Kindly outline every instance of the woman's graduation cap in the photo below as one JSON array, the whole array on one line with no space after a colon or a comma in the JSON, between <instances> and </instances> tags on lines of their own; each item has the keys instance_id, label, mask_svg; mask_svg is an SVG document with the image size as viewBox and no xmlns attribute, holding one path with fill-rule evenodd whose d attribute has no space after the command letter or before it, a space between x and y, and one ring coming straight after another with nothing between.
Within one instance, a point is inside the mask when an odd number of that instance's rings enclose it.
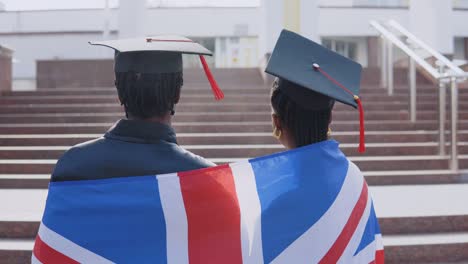
<instances>
[{"instance_id":1,"label":"woman's graduation cap","mask_svg":"<svg viewBox=\"0 0 468 264\"><path fill-rule=\"evenodd\" d=\"M329 109L333 106L334 99L358 109L360 114L360 141L359 152L365 152L365 142L364 113L361 101L359 95L362 67L361 65L302 36L286 30L283 30L274 49L265 72L298 85L299 86L288 86L291 91L282 91L294 101L304 108L312 110Z\"/></svg>"},{"instance_id":2,"label":"woman's graduation cap","mask_svg":"<svg viewBox=\"0 0 468 264\"><path fill-rule=\"evenodd\" d=\"M125 72L148 73L174 73L183 71L182 54L188 54L199 55L203 67L212 88L214 95L217 100L223 99L224 95L213 76L203 55L212 56L212 52L201 45L187 38L180 36L156 36L156 37L125 39L105 41L100 41L88 42L92 45L98 45L108 47L115 50L115 64L114 69L116 73Z\"/></svg>"}]
</instances>

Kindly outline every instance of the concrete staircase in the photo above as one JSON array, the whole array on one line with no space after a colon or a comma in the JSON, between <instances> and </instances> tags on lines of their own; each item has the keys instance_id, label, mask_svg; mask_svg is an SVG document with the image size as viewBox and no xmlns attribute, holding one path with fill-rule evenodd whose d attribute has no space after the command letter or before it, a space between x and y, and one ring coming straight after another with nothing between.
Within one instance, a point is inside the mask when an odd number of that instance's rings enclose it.
<instances>
[{"instance_id":1,"label":"concrete staircase","mask_svg":"<svg viewBox=\"0 0 468 264\"><path fill-rule=\"evenodd\" d=\"M333 117L333 137L341 143L341 148L364 172L375 200L375 206L381 222L388 263L427 263L468 262L468 175L448 171L449 156L438 156L438 109L437 88L422 77L418 75L418 121L414 124L408 121L409 102L406 72L401 69L395 71L397 85L394 96L387 96L384 89L378 87L378 69L366 69L363 78L362 96L366 113L367 144L368 150L364 155L357 154L358 132L358 113L351 108L337 104ZM0 263L27 263L45 202L48 180L57 159L72 145L101 136L124 113L118 103L115 88L54 88L28 92L16 92L0 98ZM182 101L178 107L174 124L181 144L190 150L220 164L250 157L268 154L284 150L271 136L269 96L269 87L264 85L257 70L252 69L234 70L218 70L213 71L227 97L223 102L214 102L204 76L197 70L186 70ZM468 95L468 91L460 90L460 128L459 135L460 167L468 170Z\"/></svg>"}]
</instances>

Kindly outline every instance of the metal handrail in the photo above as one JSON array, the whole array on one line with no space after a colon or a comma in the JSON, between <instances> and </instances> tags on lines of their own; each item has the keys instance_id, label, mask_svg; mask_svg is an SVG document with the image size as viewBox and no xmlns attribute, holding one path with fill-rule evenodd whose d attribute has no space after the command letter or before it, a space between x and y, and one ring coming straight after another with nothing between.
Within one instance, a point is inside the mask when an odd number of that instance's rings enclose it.
<instances>
[{"instance_id":1,"label":"metal handrail","mask_svg":"<svg viewBox=\"0 0 468 264\"><path fill-rule=\"evenodd\" d=\"M421 57L416 53L406 44L402 41L394 34L392 33L380 24L379 22L375 21L371 21L370 24L372 26L379 31L385 39L389 40L390 42L399 48L410 57L412 58L422 67L430 74L435 78L437 79L441 76L440 75L437 70L433 68L433 66L428 63L425 59Z\"/></svg>"},{"instance_id":2,"label":"metal handrail","mask_svg":"<svg viewBox=\"0 0 468 264\"><path fill-rule=\"evenodd\" d=\"M458 80L463 80L468 79L468 72L464 72L462 73L456 73L446 74L439 76L438 80L445 79L456 78Z\"/></svg>"},{"instance_id":3,"label":"metal handrail","mask_svg":"<svg viewBox=\"0 0 468 264\"><path fill-rule=\"evenodd\" d=\"M382 40L382 86L387 85L389 95L393 95L393 44L409 56L409 75L410 97L410 118L412 122L416 122L416 63L433 77L439 81L439 154L445 157L445 133L446 111L446 89L447 79L449 80L451 93L451 151L450 168L454 171L458 171L459 167L458 162L458 139L457 135L458 129L458 81L468 79L468 73L463 70L438 52L412 34L398 23L395 21L391 20L386 24L394 30L405 37L412 43L416 44L420 48L426 53L437 59L439 68L437 69L426 61L426 59L417 54L409 45L401 40L399 36L389 30L379 22L375 21L370 21L370 25L376 29L381 34Z\"/></svg>"},{"instance_id":4,"label":"metal handrail","mask_svg":"<svg viewBox=\"0 0 468 264\"><path fill-rule=\"evenodd\" d=\"M390 20L387 24L399 32L404 36L423 49L427 52L432 56L434 57L445 66L453 71L458 74L463 74L464 72L461 68L456 65L444 56L419 39L414 35L411 33L400 24L394 20Z\"/></svg>"}]
</instances>

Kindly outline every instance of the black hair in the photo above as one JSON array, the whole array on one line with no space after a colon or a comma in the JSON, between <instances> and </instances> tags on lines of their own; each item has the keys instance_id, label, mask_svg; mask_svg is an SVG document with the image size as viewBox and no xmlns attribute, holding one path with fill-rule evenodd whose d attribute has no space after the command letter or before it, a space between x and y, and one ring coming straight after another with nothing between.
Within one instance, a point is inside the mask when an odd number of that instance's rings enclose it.
<instances>
[{"instance_id":1,"label":"black hair","mask_svg":"<svg viewBox=\"0 0 468 264\"><path fill-rule=\"evenodd\" d=\"M271 102L274 113L279 117L282 126L286 127L291 133L296 147L300 147L323 141L328 139L328 130L331 119L332 112L332 108L321 110L309 110L302 107L296 103L282 91L284 85L296 85L278 78L273 83L271 98Z\"/></svg>"},{"instance_id":2,"label":"black hair","mask_svg":"<svg viewBox=\"0 0 468 264\"><path fill-rule=\"evenodd\" d=\"M136 118L145 119L155 117L162 117L169 112L174 113L174 107L178 102L180 95L181 88L183 85L183 76L182 72L172 73L146 74L131 72L125 72L123 73L116 73L115 85L118 91L119 98L121 103L125 109L127 117L130 115Z\"/></svg>"}]
</instances>

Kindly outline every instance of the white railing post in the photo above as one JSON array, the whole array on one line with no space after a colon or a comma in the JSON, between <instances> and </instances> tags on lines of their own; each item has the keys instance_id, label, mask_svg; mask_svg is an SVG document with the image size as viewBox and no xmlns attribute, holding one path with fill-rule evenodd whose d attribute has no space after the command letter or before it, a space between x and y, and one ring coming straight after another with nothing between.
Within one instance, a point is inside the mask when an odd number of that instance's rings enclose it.
<instances>
[{"instance_id":1,"label":"white railing post","mask_svg":"<svg viewBox=\"0 0 468 264\"><path fill-rule=\"evenodd\" d=\"M450 161L450 169L456 172L459 170L458 149L458 114L459 110L458 87L458 81L468 79L468 73L412 34L399 24L392 20L387 23L387 27L376 21L370 21L370 25L376 29L385 40L381 42L384 47L382 51L382 58L387 60L385 62L382 60L382 84L387 84L388 94L392 96L394 91L393 68L393 44L410 57L408 74L410 90L410 118L413 123L417 118L417 93L416 70L416 64L432 76L439 81L439 154L444 158L447 152L446 141L447 105L447 85L450 84L451 96L451 113L450 122L451 126ZM433 57L437 60L436 64L438 68L431 64L421 54L417 50L421 50ZM407 39L406 43L403 42L400 35ZM386 67L384 70L384 62ZM393 29L392 31L388 27Z\"/></svg>"},{"instance_id":2,"label":"white railing post","mask_svg":"<svg viewBox=\"0 0 468 264\"><path fill-rule=\"evenodd\" d=\"M444 81L445 80L440 79L439 82L439 155L443 156L444 154L445 156L445 131L446 111L446 90L445 92L446 87ZM440 66L439 67L439 71L441 75L443 74L444 70L444 66L442 65Z\"/></svg>"},{"instance_id":3,"label":"white railing post","mask_svg":"<svg viewBox=\"0 0 468 264\"><path fill-rule=\"evenodd\" d=\"M381 68L381 75L380 86L383 88L385 88L387 84L387 68L386 70L387 64L387 41L382 35L380 39L381 49L381 62L380 60Z\"/></svg>"},{"instance_id":4,"label":"white railing post","mask_svg":"<svg viewBox=\"0 0 468 264\"><path fill-rule=\"evenodd\" d=\"M417 116L417 93L416 72L416 68L414 59L410 57L409 60L409 77L410 97L410 119L412 123L416 122Z\"/></svg>"},{"instance_id":5,"label":"white railing post","mask_svg":"<svg viewBox=\"0 0 468 264\"><path fill-rule=\"evenodd\" d=\"M450 166L452 171L458 171L459 167L458 160L458 139L457 135L458 131L458 91L457 78L453 77L451 80L451 161Z\"/></svg>"},{"instance_id":6,"label":"white railing post","mask_svg":"<svg viewBox=\"0 0 468 264\"><path fill-rule=\"evenodd\" d=\"M389 41L387 41L387 81L388 95L392 96L394 92L394 68L393 61L394 63L393 56L393 46L391 42Z\"/></svg>"}]
</instances>

